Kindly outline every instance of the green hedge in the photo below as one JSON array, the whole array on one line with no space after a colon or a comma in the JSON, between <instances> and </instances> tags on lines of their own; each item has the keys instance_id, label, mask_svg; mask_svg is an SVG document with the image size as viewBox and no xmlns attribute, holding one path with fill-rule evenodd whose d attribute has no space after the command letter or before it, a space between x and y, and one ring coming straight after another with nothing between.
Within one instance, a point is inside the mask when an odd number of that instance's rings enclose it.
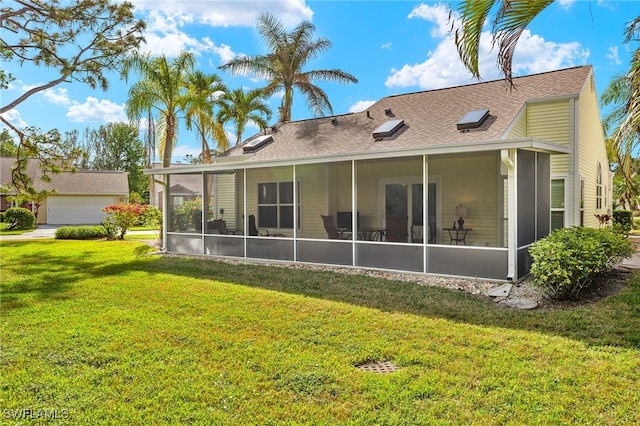
<instances>
[{"instance_id":1,"label":"green hedge","mask_svg":"<svg viewBox=\"0 0 640 426\"><path fill-rule=\"evenodd\" d=\"M66 226L58 228L55 233L55 239L89 240L96 239L106 238L108 234L106 229L102 226L96 226Z\"/></svg>"},{"instance_id":2,"label":"green hedge","mask_svg":"<svg viewBox=\"0 0 640 426\"><path fill-rule=\"evenodd\" d=\"M543 239L537 241L530 247L529 251L534 260L531 270L534 285L542 290L548 297L558 300L573 298L577 297L581 290L589 285L598 274L609 270L623 259L633 255L633 248L631 242L626 238L608 229L596 229L580 227L557 229Z\"/></svg>"}]
</instances>

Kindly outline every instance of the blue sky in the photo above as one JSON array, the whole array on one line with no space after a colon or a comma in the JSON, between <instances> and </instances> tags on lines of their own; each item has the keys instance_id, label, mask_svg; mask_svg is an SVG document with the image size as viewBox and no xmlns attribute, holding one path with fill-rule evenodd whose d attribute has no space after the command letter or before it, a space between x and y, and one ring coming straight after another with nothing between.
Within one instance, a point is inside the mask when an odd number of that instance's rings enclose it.
<instances>
[{"instance_id":1,"label":"blue sky","mask_svg":"<svg viewBox=\"0 0 640 426\"><path fill-rule=\"evenodd\" d=\"M198 68L207 73L217 73L231 89L241 87L248 89L264 86L264 82L219 71L217 67L239 54L265 54L265 48L255 28L259 13L270 12L291 28L303 20L311 21L316 27L316 36L328 38L334 44L330 50L310 63L307 69L324 69L339 68L356 76L358 84L318 83L328 94L335 114L365 109L370 103L388 95L460 85L475 82L461 64L449 32L448 5L456 3L429 1L384 1L226 0L132 0L138 16L148 22L144 51L175 57L182 49L192 51L196 56ZM624 45L624 25L640 13L640 1L558 0L535 19L522 36L515 55L514 71L517 76L586 64L594 65L597 90L601 94L613 76L627 71L634 44ZM13 124L37 126L44 130L55 128L64 131L97 127L108 122L127 121L125 113L128 85L114 73L108 91L95 90L78 83L60 85L33 96L5 115ZM48 81L48 70L4 62L2 66L18 78L2 95L2 104L6 104L34 85ZM483 38L480 70L484 81L500 78L489 35ZM199 144L191 133L181 128L173 160L182 160L186 154L199 155ZM294 97L293 120L312 117L298 93ZM273 110L277 110L281 98L275 96L269 100ZM258 131L255 127L248 127L245 138Z\"/></svg>"}]
</instances>

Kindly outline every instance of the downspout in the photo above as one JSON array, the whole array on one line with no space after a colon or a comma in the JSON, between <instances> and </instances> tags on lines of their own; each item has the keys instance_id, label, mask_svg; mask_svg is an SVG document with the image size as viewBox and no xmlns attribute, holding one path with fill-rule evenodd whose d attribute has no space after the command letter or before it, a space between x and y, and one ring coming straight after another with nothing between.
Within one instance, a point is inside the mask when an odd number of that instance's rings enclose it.
<instances>
[{"instance_id":1,"label":"downspout","mask_svg":"<svg viewBox=\"0 0 640 426\"><path fill-rule=\"evenodd\" d=\"M167 232L169 225L169 213L170 207L169 202L170 196L169 198L170 179L168 174L164 174L163 179L164 189L162 194L163 198L162 235L162 244L161 251L166 253L167 249Z\"/></svg>"},{"instance_id":2,"label":"downspout","mask_svg":"<svg viewBox=\"0 0 640 426\"><path fill-rule=\"evenodd\" d=\"M517 229L516 225L517 217L516 177L516 169L515 165L516 149L501 149L501 160L507 169L508 201L508 234L507 238L508 258L508 263L507 280L513 281L516 276L517 270Z\"/></svg>"}]
</instances>

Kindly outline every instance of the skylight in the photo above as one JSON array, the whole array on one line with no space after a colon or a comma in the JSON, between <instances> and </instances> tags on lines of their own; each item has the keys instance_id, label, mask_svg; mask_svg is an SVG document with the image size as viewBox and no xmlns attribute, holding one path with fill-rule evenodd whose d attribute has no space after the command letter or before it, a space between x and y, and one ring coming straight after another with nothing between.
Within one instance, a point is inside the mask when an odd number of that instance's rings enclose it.
<instances>
[{"instance_id":1,"label":"skylight","mask_svg":"<svg viewBox=\"0 0 640 426\"><path fill-rule=\"evenodd\" d=\"M377 140L382 138L391 136L404 125L404 119L395 119L393 120L389 120L384 123L372 132L373 138Z\"/></svg>"},{"instance_id":2,"label":"skylight","mask_svg":"<svg viewBox=\"0 0 640 426\"><path fill-rule=\"evenodd\" d=\"M458 130L463 130L475 128L479 127L482 123L489 115L489 109L480 109L467 112L456 124Z\"/></svg>"},{"instance_id":3,"label":"skylight","mask_svg":"<svg viewBox=\"0 0 640 426\"><path fill-rule=\"evenodd\" d=\"M243 145L243 152L252 152L256 150L262 146L272 141L273 139L272 135L264 135L258 137Z\"/></svg>"}]
</instances>

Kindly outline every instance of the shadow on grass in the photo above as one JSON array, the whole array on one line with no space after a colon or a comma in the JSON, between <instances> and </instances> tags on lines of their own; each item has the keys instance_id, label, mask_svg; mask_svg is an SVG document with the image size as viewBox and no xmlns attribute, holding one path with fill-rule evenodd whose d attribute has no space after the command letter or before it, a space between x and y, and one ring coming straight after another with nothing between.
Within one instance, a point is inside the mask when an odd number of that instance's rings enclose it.
<instances>
[{"instance_id":1,"label":"shadow on grass","mask_svg":"<svg viewBox=\"0 0 640 426\"><path fill-rule=\"evenodd\" d=\"M319 271L263 265L233 264L207 259L163 256L156 257L144 256L152 249L142 244L129 248L129 252L106 259L102 254L112 250L106 242L94 249L71 256L60 254L47 247L29 254L36 260L23 265L20 275L7 286L3 283L3 310L23 308L21 293L34 293L37 299L65 298L67 290L75 281L92 278L112 277L132 271L143 271L151 275L164 274L214 280L240 285L341 302L391 312L401 312L483 326L517 329L556 335L582 341L591 345L611 345L630 348L640 348L640 273L632 276L629 287L620 294L598 302L570 309L551 311L521 311L498 307L491 299L448 289L420 286L413 283L378 278L355 274L350 275L327 271ZM57 244L53 241L43 244Z\"/></svg>"},{"instance_id":2,"label":"shadow on grass","mask_svg":"<svg viewBox=\"0 0 640 426\"><path fill-rule=\"evenodd\" d=\"M420 286L414 283L384 279L355 274L350 275L326 271L314 271L273 266L241 264L232 264L206 259L163 257L149 266L156 272L212 279L242 285L346 303L392 312L408 313L422 316L443 318L453 321L483 326L517 329L556 335L582 341L591 345L610 345L631 348L640 348L640 274L632 275L629 287L620 294L598 302L570 309L551 311L523 311L500 307L487 297L475 296L465 292L441 288Z\"/></svg>"}]
</instances>

